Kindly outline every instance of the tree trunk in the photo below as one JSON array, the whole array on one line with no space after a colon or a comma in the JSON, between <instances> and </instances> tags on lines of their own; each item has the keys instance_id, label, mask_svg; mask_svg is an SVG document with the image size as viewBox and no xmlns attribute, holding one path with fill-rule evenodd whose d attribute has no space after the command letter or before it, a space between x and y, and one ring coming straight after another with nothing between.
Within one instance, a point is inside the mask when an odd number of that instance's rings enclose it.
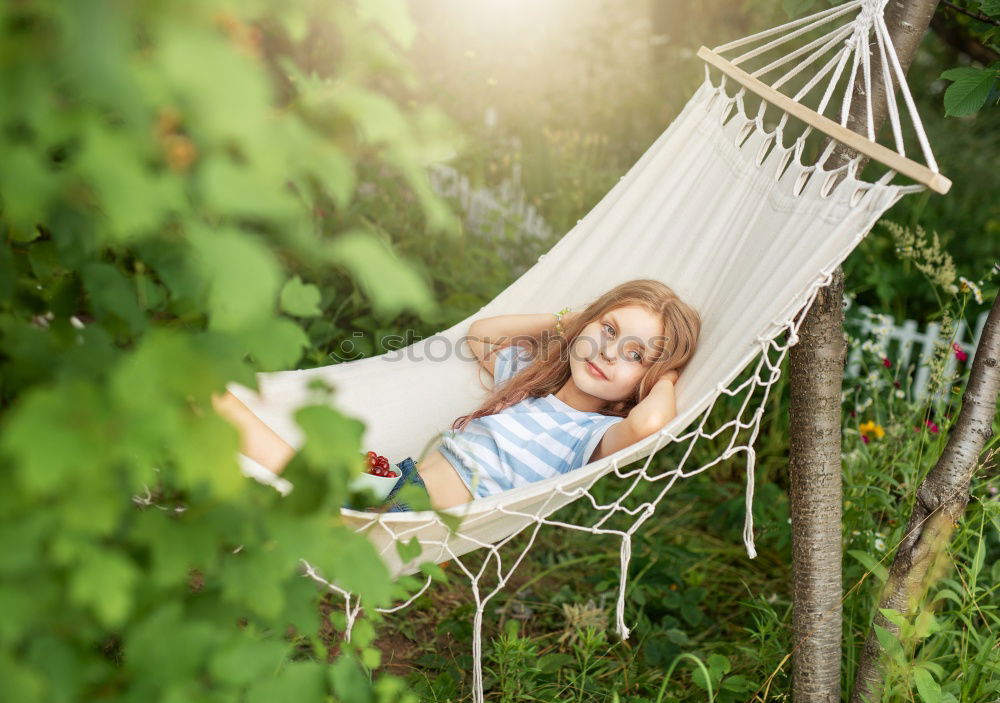
<instances>
[{"instance_id":1,"label":"tree trunk","mask_svg":"<svg viewBox=\"0 0 1000 703\"><path fill-rule=\"evenodd\" d=\"M847 347L843 333L843 271L838 266L830 286L821 291L799 329L800 342L790 350L790 425L789 456L793 565L793 699L798 703L837 703L840 699L840 673L842 630L842 508L840 395ZM885 21L903 71L907 71L933 14L938 0L890 0L885 11ZM863 81L859 78L855 83L847 127L864 135L867 123ZM872 71L872 118L876 134L887 117L887 101L880 71ZM834 169L857 155L841 144L823 166ZM873 37L870 45L874 67L881 60ZM857 167L860 175L866 159Z\"/></svg>"},{"instance_id":2,"label":"tree trunk","mask_svg":"<svg viewBox=\"0 0 1000 703\"><path fill-rule=\"evenodd\" d=\"M838 268L830 285L820 291L799 331L800 341L790 351L790 488L792 532L793 590L793 700L800 703L836 703L840 702L841 618L841 498L842 494L840 398L843 367L846 360L846 345L842 329L844 280L843 271Z\"/></svg>"},{"instance_id":3,"label":"tree trunk","mask_svg":"<svg viewBox=\"0 0 1000 703\"><path fill-rule=\"evenodd\" d=\"M1000 295L994 301L982 332L959 415L941 457L917 489L917 498L902 541L892 563L879 607L897 610L905 616L911 612L926 590L925 578L931 566L946 548L952 532L968 503L970 481L978 466L979 456L991 436L1000 388ZM881 648L873 627L867 636L856 677L852 702L879 701L881 690ZM899 629L877 611L873 622L898 635Z\"/></svg>"}]
</instances>

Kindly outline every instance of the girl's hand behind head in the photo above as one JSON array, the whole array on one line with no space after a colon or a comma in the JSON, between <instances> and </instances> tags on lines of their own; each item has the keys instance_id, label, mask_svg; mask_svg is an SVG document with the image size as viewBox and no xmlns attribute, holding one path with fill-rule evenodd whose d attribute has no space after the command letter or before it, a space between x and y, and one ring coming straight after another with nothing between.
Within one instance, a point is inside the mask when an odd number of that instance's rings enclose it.
<instances>
[{"instance_id":1,"label":"girl's hand behind head","mask_svg":"<svg viewBox=\"0 0 1000 703\"><path fill-rule=\"evenodd\" d=\"M572 311L565 313L562 317L562 324L564 329L568 328L571 325L575 318L579 317L582 313L579 311Z\"/></svg>"},{"instance_id":2,"label":"girl's hand behind head","mask_svg":"<svg viewBox=\"0 0 1000 703\"><path fill-rule=\"evenodd\" d=\"M676 384L679 377L679 372L675 369L671 369L663 374L660 380L666 380L672 383Z\"/></svg>"}]
</instances>

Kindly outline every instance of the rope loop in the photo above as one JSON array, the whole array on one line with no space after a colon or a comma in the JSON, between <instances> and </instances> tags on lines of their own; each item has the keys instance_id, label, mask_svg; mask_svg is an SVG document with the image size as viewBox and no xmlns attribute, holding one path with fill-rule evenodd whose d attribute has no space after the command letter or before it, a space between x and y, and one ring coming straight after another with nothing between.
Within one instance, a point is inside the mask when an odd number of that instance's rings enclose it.
<instances>
[{"instance_id":1,"label":"rope loop","mask_svg":"<svg viewBox=\"0 0 1000 703\"><path fill-rule=\"evenodd\" d=\"M875 24L877 17L881 16L888 0L864 0L854 23L854 30L848 42L858 52L869 52L868 43L868 38Z\"/></svg>"}]
</instances>

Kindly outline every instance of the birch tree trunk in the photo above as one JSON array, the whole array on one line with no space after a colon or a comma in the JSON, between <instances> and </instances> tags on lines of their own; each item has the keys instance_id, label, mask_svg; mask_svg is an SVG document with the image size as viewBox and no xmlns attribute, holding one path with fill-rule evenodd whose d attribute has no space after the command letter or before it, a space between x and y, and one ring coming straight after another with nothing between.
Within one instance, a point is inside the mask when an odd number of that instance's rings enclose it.
<instances>
[{"instance_id":1,"label":"birch tree trunk","mask_svg":"<svg viewBox=\"0 0 1000 703\"><path fill-rule=\"evenodd\" d=\"M790 350L790 426L789 455L793 572L793 699L798 703L835 703L839 702L842 641L842 569L841 392L847 345L843 332L843 309L844 273L839 266L829 287L822 289L799 329L800 342ZM936 7L938 0L890 0L885 10L886 24L904 73L909 67ZM847 127L863 134L867 120L864 82L857 79ZM872 71L872 121L877 134L887 115L886 93L878 72ZM856 156L855 152L840 145L823 166L833 169ZM881 64L876 41L869 44L875 66ZM864 161L857 167L860 174Z\"/></svg>"},{"instance_id":2,"label":"birch tree trunk","mask_svg":"<svg viewBox=\"0 0 1000 703\"><path fill-rule=\"evenodd\" d=\"M894 557L878 608L896 609L905 616L911 613L926 589L925 579L932 564L945 549L969 499L969 486L985 444L991 438L1000 385L1000 295L994 301L982 332L971 370L960 413L941 456L918 488L916 501L901 543ZM881 690L881 647L873 627L867 636L856 675L852 702L879 701ZM898 636L899 628L877 612L873 621Z\"/></svg>"}]
</instances>

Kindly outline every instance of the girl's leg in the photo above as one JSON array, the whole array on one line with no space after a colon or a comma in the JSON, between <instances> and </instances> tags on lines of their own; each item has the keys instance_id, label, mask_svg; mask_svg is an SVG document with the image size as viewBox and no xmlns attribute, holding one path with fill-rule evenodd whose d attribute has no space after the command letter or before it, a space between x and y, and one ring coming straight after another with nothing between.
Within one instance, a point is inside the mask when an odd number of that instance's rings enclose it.
<instances>
[{"instance_id":1,"label":"girl's leg","mask_svg":"<svg viewBox=\"0 0 1000 703\"><path fill-rule=\"evenodd\" d=\"M239 430L241 439L241 452L276 474L280 473L296 452L296 450L265 424L244 404L228 391L224 395L212 395L212 403L217 413L231 422Z\"/></svg>"}]
</instances>

